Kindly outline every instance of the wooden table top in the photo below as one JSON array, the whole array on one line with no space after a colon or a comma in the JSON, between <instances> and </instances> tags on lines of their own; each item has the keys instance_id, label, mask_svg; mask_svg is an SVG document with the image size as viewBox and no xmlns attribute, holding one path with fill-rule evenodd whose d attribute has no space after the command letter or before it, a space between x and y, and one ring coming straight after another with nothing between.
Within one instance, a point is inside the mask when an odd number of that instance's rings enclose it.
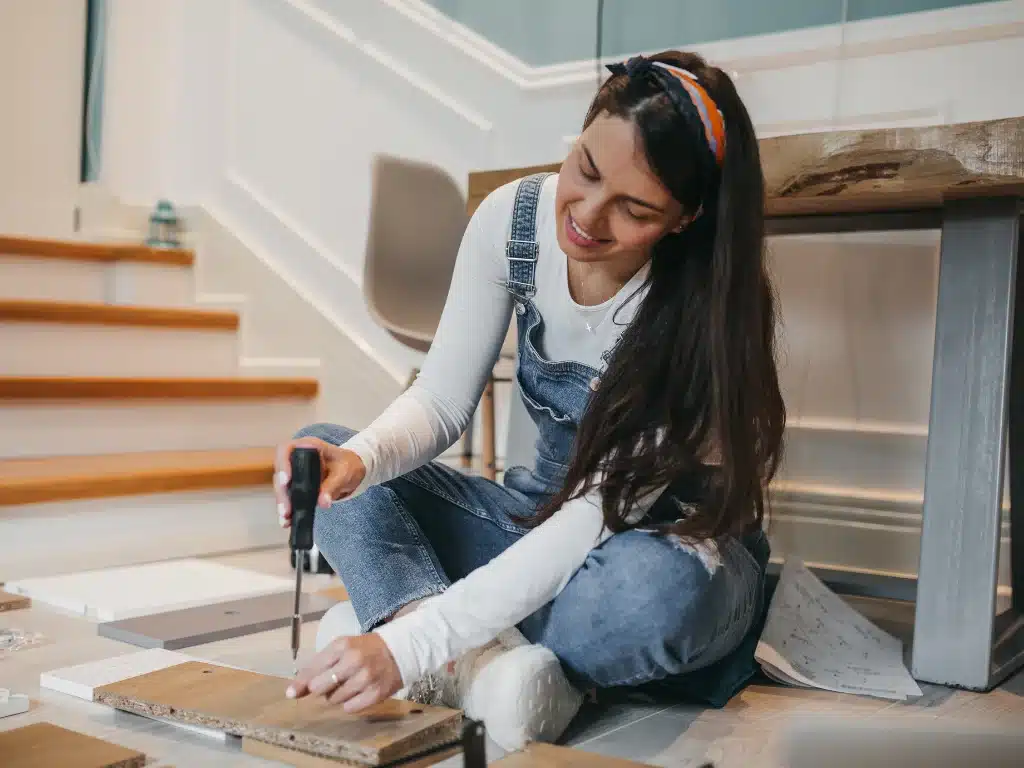
<instances>
[{"instance_id":1,"label":"wooden table top","mask_svg":"<svg viewBox=\"0 0 1024 768\"><path fill-rule=\"evenodd\" d=\"M990 197L1024 197L1024 116L996 120L934 126L821 132L761 139L760 150L767 191L766 214L769 218L937 210L948 200ZM469 175L468 207L471 214L490 192L509 181L540 171L558 172L560 162L546 165L475 172Z\"/></svg>"}]
</instances>

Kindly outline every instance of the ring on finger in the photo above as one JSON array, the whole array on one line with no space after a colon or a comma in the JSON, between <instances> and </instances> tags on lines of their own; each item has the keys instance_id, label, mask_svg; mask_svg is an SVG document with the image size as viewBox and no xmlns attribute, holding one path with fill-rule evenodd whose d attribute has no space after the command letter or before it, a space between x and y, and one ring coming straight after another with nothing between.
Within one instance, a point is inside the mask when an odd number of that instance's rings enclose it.
<instances>
[{"instance_id":1,"label":"ring on finger","mask_svg":"<svg viewBox=\"0 0 1024 768\"><path fill-rule=\"evenodd\" d=\"M336 687L340 685L340 682L338 678L336 673L332 671L330 676L332 681Z\"/></svg>"}]
</instances>

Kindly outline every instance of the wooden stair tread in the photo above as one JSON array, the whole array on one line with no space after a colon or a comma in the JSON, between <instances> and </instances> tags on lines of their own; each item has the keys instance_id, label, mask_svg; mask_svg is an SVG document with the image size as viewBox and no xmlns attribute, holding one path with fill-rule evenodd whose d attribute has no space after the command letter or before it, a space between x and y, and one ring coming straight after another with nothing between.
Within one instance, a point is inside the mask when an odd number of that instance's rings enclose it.
<instances>
[{"instance_id":1,"label":"wooden stair tread","mask_svg":"<svg viewBox=\"0 0 1024 768\"><path fill-rule=\"evenodd\" d=\"M244 448L235 449L180 451L160 451L96 455L6 459L0 460L0 506L63 500L249 486L270 484L273 472L274 448Z\"/></svg>"},{"instance_id":2,"label":"wooden stair tread","mask_svg":"<svg viewBox=\"0 0 1024 768\"><path fill-rule=\"evenodd\" d=\"M236 330L240 322L237 313L231 311L188 308L171 308L131 305L120 305L84 302L13 299L0 299L0 321L151 327L185 329Z\"/></svg>"},{"instance_id":3,"label":"wooden stair tread","mask_svg":"<svg viewBox=\"0 0 1024 768\"><path fill-rule=\"evenodd\" d=\"M191 266L195 260L192 251L184 249L170 249L152 248L142 244L130 243L104 243L9 236L0 236L0 255L27 256L42 258L97 262L116 262L120 261L177 266Z\"/></svg>"},{"instance_id":4,"label":"wooden stair tread","mask_svg":"<svg viewBox=\"0 0 1024 768\"><path fill-rule=\"evenodd\" d=\"M136 400L167 399L226 399L311 398L317 396L319 381L313 378L201 377L102 377L80 376L0 376L0 400L16 400L20 401L129 399Z\"/></svg>"}]
</instances>

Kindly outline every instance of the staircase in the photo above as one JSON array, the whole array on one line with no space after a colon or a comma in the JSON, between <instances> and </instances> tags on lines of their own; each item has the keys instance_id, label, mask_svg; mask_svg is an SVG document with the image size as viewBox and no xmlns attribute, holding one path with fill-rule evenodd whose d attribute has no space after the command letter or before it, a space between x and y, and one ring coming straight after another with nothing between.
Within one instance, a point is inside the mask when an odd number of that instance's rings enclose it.
<instances>
[{"instance_id":1,"label":"staircase","mask_svg":"<svg viewBox=\"0 0 1024 768\"><path fill-rule=\"evenodd\" d=\"M255 376L239 368L239 317L235 312L194 307L193 254L186 250L159 250L138 246L0 237L0 581L76 570L282 544L285 536L277 525L271 486L274 446L314 419L317 379Z\"/></svg>"}]
</instances>

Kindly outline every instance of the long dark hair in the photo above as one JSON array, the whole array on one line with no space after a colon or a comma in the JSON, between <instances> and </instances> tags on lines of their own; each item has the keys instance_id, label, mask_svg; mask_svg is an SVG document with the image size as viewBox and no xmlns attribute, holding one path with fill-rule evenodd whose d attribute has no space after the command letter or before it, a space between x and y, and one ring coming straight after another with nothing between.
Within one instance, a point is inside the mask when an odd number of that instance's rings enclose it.
<instances>
[{"instance_id":1,"label":"long dark hair","mask_svg":"<svg viewBox=\"0 0 1024 768\"><path fill-rule=\"evenodd\" d=\"M688 213L702 211L681 233L667 235L655 245L645 295L632 322L623 332L579 426L563 485L537 512L530 524L539 525L570 499L599 487L606 526L615 533L631 527L625 518L638 499L659 488L696 478L701 491L685 516L665 529L690 540L742 533L763 522L768 483L776 473L782 449L786 408L779 387L775 355L776 303L766 264L763 215L765 192L758 145L752 123L730 77L694 54L671 51L647 57L691 71L721 110L726 129L725 155L720 169L709 159L696 123L683 117L653 78L615 74L604 83L588 111L584 127L602 112L634 121L652 170Z\"/></svg>"}]
</instances>

